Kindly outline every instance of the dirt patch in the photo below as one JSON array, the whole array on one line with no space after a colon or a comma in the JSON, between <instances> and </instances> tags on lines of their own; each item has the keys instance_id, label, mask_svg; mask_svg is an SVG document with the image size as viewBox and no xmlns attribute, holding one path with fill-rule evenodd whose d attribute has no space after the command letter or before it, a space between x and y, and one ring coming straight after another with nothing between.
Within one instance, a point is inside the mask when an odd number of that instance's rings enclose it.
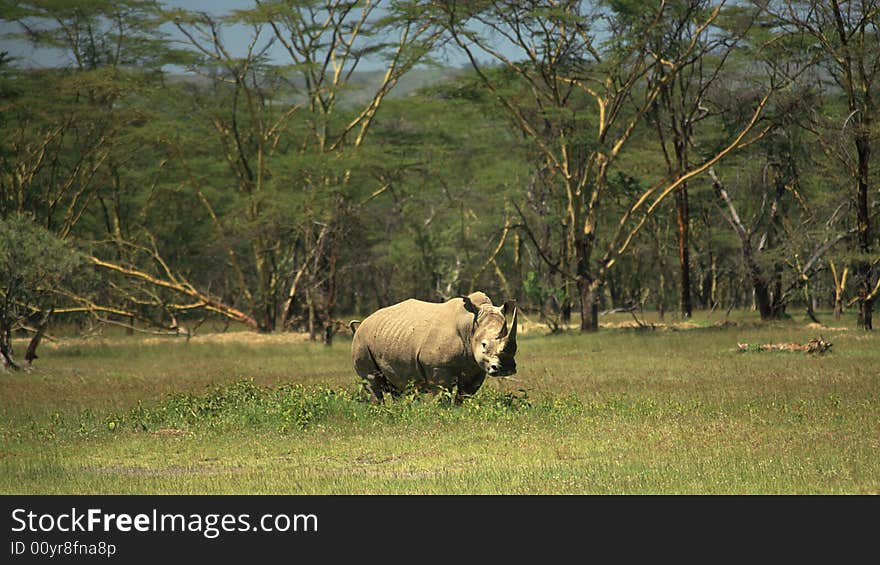
<instances>
[{"instance_id":1,"label":"dirt patch","mask_svg":"<svg viewBox=\"0 0 880 565\"><path fill-rule=\"evenodd\" d=\"M153 432L152 431L152 435L157 436L177 436L186 435L188 432L184 430L176 429L160 429Z\"/></svg>"},{"instance_id":2,"label":"dirt patch","mask_svg":"<svg viewBox=\"0 0 880 565\"><path fill-rule=\"evenodd\" d=\"M611 329L661 329L684 330L697 329L707 327L691 322L675 322L671 323L659 322L647 322L640 324L634 320L631 321L600 323L600 329L604 328Z\"/></svg>"},{"instance_id":3,"label":"dirt patch","mask_svg":"<svg viewBox=\"0 0 880 565\"><path fill-rule=\"evenodd\" d=\"M810 329L818 329L818 330L835 332L842 331L846 331L850 328L842 327L834 327L816 323L809 323L806 327Z\"/></svg>"},{"instance_id":4,"label":"dirt patch","mask_svg":"<svg viewBox=\"0 0 880 565\"><path fill-rule=\"evenodd\" d=\"M401 460L404 457L398 456L391 456L369 455L363 455L355 458L355 462L362 465L377 465Z\"/></svg>"},{"instance_id":5,"label":"dirt patch","mask_svg":"<svg viewBox=\"0 0 880 565\"><path fill-rule=\"evenodd\" d=\"M279 345L304 343L309 341L308 333L293 333L289 332L269 333L263 333L244 331L197 334L188 340L183 336L146 336L106 337L100 336L92 337L56 338L51 341L45 341L40 346L47 350L66 349L74 349L78 347L123 345L130 343L135 343L139 346L161 345L171 343L214 343L219 344L266 345L279 344Z\"/></svg>"},{"instance_id":6,"label":"dirt patch","mask_svg":"<svg viewBox=\"0 0 880 565\"><path fill-rule=\"evenodd\" d=\"M228 343L252 345L277 344L291 344L309 342L309 337L308 333L281 332L277 333L237 332L229 332L225 333L213 333L194 336L190 341L196 343Z\"/></svg>"}]
</instances>

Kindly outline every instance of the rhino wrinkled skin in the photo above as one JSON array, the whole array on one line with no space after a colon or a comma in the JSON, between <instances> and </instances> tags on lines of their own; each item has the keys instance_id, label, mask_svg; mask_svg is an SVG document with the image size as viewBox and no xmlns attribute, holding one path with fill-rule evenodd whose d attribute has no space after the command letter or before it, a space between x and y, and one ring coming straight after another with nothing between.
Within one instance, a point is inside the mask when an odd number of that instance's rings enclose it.
<instances>
[{"instance_id":1,"label":"rhino wrinkled skin","mask_svg":"<svg viewBox=\"0 0 880 565\"><path fill-rule=\"evenodd\" d=\"M487 375L501 377L515 374L516 333L517 319L515 301L508 301L502 306L495 306L483 292L475 292L466 297L455 298L443 303L433 303L410 299L376 311L361 322L353 321L350 325L355 333L352 344L352 357L356 373L366 381L376 399L381 401L385 392L397 395L410 385L422 390L435 392L441 388L451 389L457 386L459 398L474 394L482 384Z\"/></svg>"}]
</instances>

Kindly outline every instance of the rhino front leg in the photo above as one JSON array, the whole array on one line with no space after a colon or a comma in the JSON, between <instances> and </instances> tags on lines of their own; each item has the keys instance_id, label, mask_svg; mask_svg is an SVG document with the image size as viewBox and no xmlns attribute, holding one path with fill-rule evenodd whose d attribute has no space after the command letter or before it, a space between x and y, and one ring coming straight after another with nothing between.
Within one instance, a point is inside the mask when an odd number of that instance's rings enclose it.
<instances>
[{"instance_id":1,"label":"rhino front leg","mask_svg":"<svg viewBox=\"0 0 880 565\"><path fill-rule=\"evenodd\" d=\"M434 395L443 390L451 390L457 383L457 376L454 371L443 367L435 367L425 372L424 383L419 387L424 391Z\"/></svg>"},{"instance_id":2,"label":"rhino front leg","mask_svg":"<svg viewBox=\"0 0 880 565\"><path fill-rule=\"evenodd\" d=\"M455 396L454 400L455 404L460 404L463 400L472 396L478 391L485 378L485 373L481 373L474 375L463 373L458 370L445 368L434 368L429 379L428 388L434 394L443 390L451 391L455 389Z\"/></svg>"},{"instance_id":3,"label":"rhino front leg","mask_svg":"<svg viewBox=\"0 0 880 565\"><path fill-rule=\"evenodd\" d=\"M473 376L463 375L459 378L456 399L455 398L456 404L460 404L464 399L473 396L479 389L483 383L485 378L485 373L481 373Z\"/></svg>"}]
</instances>

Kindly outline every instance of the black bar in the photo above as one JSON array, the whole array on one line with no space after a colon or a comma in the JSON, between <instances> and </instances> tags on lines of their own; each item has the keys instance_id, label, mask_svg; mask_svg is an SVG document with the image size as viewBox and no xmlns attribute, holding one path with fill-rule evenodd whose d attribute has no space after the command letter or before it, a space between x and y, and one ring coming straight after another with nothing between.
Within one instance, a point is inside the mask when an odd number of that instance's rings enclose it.
<instances>
[{"instance_id":1,"label":"black bar","mask_svg":"<svg viewBox=\"0 0 880 565\"><path fill-rule=\"evenodd\" d=\"M663 556L698 557L709 547L708 561L722 556L765 557L775 551L786 558L806 549L813 558L825 548L837 560L873 546L879 498L856 496L320 496L0 496L3 536L0 563L69 562L163 563L198 557L199 562L290 563L312 558L329 563L360 556L391 562L422 562L418 555L469 561L473 558L553 559L568 554L625 559ZM89 509L97 509L93 531L87 531ZM78 531L58 531L58 526L69 529L76 519ZM32 524L36 529L54 527L51 531L28 531ZM262 531L261 519L272 531Z\"/></svg>"}]
</instances>

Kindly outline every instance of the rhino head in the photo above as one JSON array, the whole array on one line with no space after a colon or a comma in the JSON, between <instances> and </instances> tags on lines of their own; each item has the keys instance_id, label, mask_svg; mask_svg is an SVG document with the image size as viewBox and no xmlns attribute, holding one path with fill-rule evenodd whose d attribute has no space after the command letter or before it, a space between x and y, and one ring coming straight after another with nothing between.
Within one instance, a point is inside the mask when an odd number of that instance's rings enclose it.
<instances>
[{"instance_id":1,"label":"rhino head","mask_svg":"<svg viewBox=\"0 0 880 565\"><path fill-rule=\"evenodd\" d=\"M473 331L470 344L473 352L475 361L487 375L495 377L502 377L516 374L516 364L514 358L517 348L516 340L517 326L517 309L515 300L508 300L501 306L493 306L490 301L480 304L476 304L468 297L463 297L465 309L474 314Z\"/></svg>"}]
</instances>

